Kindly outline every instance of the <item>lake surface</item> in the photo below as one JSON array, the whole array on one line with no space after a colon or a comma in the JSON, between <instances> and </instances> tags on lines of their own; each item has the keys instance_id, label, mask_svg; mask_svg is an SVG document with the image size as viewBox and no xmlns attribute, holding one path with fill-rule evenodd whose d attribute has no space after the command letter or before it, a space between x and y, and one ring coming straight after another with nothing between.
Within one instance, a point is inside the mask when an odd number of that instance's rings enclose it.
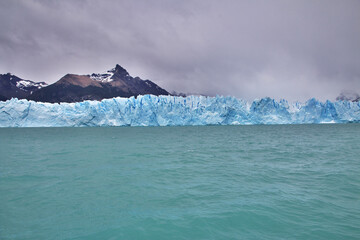
<instances>
[{"instance_id":1,"label":"lake surface","mask_svg":"<svg viewBox=\"0 0 360 240\"><path fill-rule=\"evenodd\" d=\"M0 128L0 239L310 239L360 239L360 124L333 124L328 125L205 126L193 127L128 127L106 128Z\"/></svg>"}]
</instances>

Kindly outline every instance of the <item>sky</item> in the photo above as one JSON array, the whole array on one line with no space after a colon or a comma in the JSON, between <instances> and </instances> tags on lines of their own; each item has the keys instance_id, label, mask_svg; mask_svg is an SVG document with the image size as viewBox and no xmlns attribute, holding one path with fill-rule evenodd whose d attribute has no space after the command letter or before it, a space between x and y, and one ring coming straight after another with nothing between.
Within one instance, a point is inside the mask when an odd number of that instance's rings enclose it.
<instances>
[{"instance_id":1,"label":"sky","mask_svg":"<svg viewBox=\"0 0 360 240\"><path fill-rule=\"evenodd\" d=\"M248 100L265 97L304 101L312 97L322 100L334 100L342 91L351 91L360 93L360 0L309 0L305 1L271 0L233 0L194 0L190 1L166 0L97 0L40 0L0 0L0 73L11 73L25 79L54 83L67 73L84 74L103 72L112 68L119 63L132 75L151 80L167 90L188 93L197 93L212 96L216 95L233 96Z\"/></svg>"}]
</instances>

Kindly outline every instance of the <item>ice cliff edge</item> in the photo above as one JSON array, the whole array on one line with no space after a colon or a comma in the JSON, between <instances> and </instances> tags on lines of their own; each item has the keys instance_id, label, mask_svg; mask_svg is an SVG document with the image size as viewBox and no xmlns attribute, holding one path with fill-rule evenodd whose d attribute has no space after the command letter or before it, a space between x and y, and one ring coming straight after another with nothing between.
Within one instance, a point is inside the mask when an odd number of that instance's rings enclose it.
<instances>
[{"instance_id":1,"label":"ice cliff edge","mask_svg":"<svg viewBox=\"0 0 360 240\"><path fill-rule=\"evenodd\" d=\"M88 101L73 103L64 103L56 104L14 99L0 102L0 127L44 127L85 126L168 126L201 125L277 124L329 123L360 122L360 102L342 101L330 102L332 101L321 102L313 98L304 103L290 103L285 100L276 101L270 98L265 98L251 102L247 102L233 97L219 97L192 96L184 97L144 95L139 97L105 99L101 101Z\"/></svg>"}]
</instances>

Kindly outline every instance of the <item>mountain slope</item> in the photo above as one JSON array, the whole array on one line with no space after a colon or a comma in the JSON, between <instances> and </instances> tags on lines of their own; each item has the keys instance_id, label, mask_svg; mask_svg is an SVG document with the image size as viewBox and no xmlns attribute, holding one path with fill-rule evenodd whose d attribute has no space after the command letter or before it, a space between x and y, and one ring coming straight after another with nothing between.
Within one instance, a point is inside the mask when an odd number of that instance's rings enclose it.
<instances>
[{"instance_id":1,"label":"mountain slope","mask_svg":"<svg viewBox=\"0 0 360 240\"><path fill-rule=\"evenodd\" d=\"M17 98L21 99L23 98L27 98L34 92L48 85L44 82L34 82L29 80L25 80L18 77L9 73L5 74L0 74L0 100L3 101L13 98Z\"/></svg>"},{"instance_id":2,"label":"mountain slope","mask_svg":"<svg viewBox=\"0 0 360 240\"><path fill-rule=\"evenodd\" d=\"M101 74L95 73L88 75L67 74L55 83L37 91L32 94L29 99L37 101L48 102L77 102L85 100L101 100L105 98L119 97L128 97L146 94L161 95L169 95L168 92L149 80L143 80L138 77L132 78L127 71L119 65L115 65L117 66L113 69Z\"/></svg>"},{"instance_id":3,"label":"mountain slope","mask_svg":"<svg viewBox=\"0 0 360 240\"><path fill-rule=\"evenodd\" d=\"M360 100L360 95L357 93L353 91L344 91L340 93L340 94L336 99L336 100L347 101L359 102Z\"/></svg>"}]
</instances>

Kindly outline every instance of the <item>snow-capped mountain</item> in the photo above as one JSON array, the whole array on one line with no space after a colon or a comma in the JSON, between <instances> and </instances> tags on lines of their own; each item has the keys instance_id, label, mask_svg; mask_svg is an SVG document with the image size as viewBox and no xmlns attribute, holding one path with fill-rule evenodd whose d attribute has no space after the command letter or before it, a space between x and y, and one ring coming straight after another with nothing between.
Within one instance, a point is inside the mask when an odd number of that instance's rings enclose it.
<instances>
[{"instance_id":1,"label":"snow-capped mountain","mask_svg":"<svg viewBox=\"0 0 360 240\"><path fill-rule=\"evenodd\" d=\"M163 89L156 84L149 80L143 80L138 77L132 77L124 68L117 64L114 68L103 73L94 73L87 75L67 74L58 81L53 84L34 93L29 99L37 101L48 102L77 102L85 100L101 100L106 98L119 97L128 97L147 94L160 95L170 95L167 91Z\"/></svg>"},{"instance_id":2,"label":"snow-capped mountain","mask_svg":"<svg viewBox=\"0 0 360 240\"><path fill-rule=\"evenodd\" d=\"M29 90L34 88L39 89L48 85L44 82L35 82L28 80L21 80L16 83L16 85L17 87L25 91L29 91Z\"/></svg>"},{"instance_id":3,"label":"snow-capped mountain","mask_svg":"<svg viewBox=\"0 0 360 240\"><path fill-rule=\"evenodd\" d=\"M109 82L113 81L112 77L113 77L115 71L115 67L114 69L109 70L104 73L93 73L90 75L88 76L93 80L103 82Z\"/></svg>"},{"instance_id":4,"label":"snow-capped mountain","mask_svg":"<svg viewBox=\"0 0 360 240\"><path fill-rule=\"evenodd\" d=\"M111 78L113 75L114 74L108 71L106 72L108 73L94 73L90 75L90 77L93 81L94 80L102 82L110 82L114 80Z\"/></svg>"},{"instance_id":5,"label":"snow-capped mountain","mask_svg":"<svg viewBox=\"0 0 360 240\"><path fill-rule=\"evenodd\" d=\"M19 99L23 98L27 98L31 95L36 91L48 85L44 82L34 82L29 80L25 80L18 77L9 73L5 74L0 74L0 100L5 100L10 99L13 97L19 98Z\"/></svg>"}]
</instances>

